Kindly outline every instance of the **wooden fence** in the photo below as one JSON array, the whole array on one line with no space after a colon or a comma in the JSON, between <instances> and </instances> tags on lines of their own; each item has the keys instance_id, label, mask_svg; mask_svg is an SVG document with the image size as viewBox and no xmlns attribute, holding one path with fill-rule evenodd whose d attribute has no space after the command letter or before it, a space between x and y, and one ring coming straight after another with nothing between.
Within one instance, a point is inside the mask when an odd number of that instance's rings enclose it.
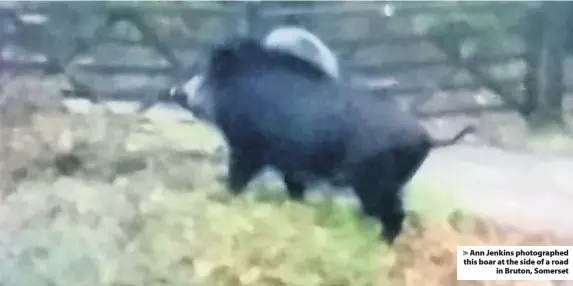
<instances>
[{"instance_id":1,"label":"wooden fence","mask_svg":"<svg viewBox=\"0 0 573 286\"><path fill-rule=\"evenodd\" d=\"M499 31L506 43L485 52L474 53L470 62L452 56L437 48L423 26L424 15L439 18L449 12L443 3L421 2L263 2L109 2L1 2L0 7L0 51L0 70L11 73L41 71L50 74L64 73L71 85L64 92L80 96L92 96L97 93L98 98L143 101L177 80L193 74L193 63L210 45L232 35L243 34L262 36L279 24L296 24L304 26L318 34L340 57L344 73L357 83L366 85L376 92L387 92L378 82L391 76L399 83L388 89L389 93L416 100L420 96L426 99L429 91L441 90L450 95L473 94L480 90L489 89L496 93L502 88L519 90L525 70L525 50L514 30ZM477 104L473 95L458 96L450 100L463 102L423 113L428 116L507 109L501 100ZM525 4L517 2L468 2L462 4L473 13L494 14ZM473 30L464 32L464 39L483 37L485 33Z\"/></svg>"}]
</instances>

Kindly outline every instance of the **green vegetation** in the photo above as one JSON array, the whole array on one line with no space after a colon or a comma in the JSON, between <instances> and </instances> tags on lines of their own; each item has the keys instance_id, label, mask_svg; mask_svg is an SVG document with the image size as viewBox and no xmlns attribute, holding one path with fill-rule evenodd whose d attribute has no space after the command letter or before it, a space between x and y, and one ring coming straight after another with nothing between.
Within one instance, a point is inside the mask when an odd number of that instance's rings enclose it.
<instances>
[{"instance_id":1,"label":"green vegetation","mask_svg":"<svg viewBox=\"0 0 573 286\"><path fill-rule=\"evenodd\" d=\"M380 285L393 257L391 251L378 240L379 227L374 221L358 219L355 207L328 195L316 197L303 204L290 201L283 195L281 183L253 184L248 194L233 198L215 178L220 170L208 156L187 158L188 151L214 150L213 146L220 143L216 132L202 125L167 122L152 124L116 118L98 120L102 125L88 128L84 124L96 121L88 116L83 122L77 118L68 133L72 152L77 145L89 145L88 158L93 161L88 171L70 177L54 176L55 171L25 179L0 208L0 264L4 270L0 275L0 282L4 285L321 285ZM434 216L444 210L443 197L431 195L422 183L415 183L408 199L412 207ZM118 169L109 166L118 164L117 153L128 152L131 161L140 154L145 167L118 175L110 182L97 168ZM96 138L97 128L108 136L105 141Z\"/></svg>"}]
</instances>

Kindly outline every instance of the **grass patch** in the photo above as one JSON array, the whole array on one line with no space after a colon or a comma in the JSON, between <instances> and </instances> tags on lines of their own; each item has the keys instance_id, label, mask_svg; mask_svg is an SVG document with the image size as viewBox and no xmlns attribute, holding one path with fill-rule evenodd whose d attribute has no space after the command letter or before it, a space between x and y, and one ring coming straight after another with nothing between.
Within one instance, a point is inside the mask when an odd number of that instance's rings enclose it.
<instances>
[{"instance_id":1,"label":"grass patch","mask_svg":"<svg viewBox=\"0 0 573 286\"><path fill-rule=\"evenodd\" d=\"M371 285L377 279L378 271L385 260L381 254L388 250L378 240L378 228L375 224L358 220L351 209L332 200L303 204L293 202L280 195L262 197L255 193L233 198L221 191L217 193L191 195L185 200L174 200L165 195L155 202L152 213L154 218L148 225L142 237L154 237L153 244L158 233L166 237L165 243L171 244L174 237L179 237L180 247L172 254L179 257L161 255L167 246L155 245L151 256L170 257L168 261L158 262L162 269L181 269L180 261L192 261L192 267L186 268L187 276L200 280L202 285ZM174 217L181 217L181 224L172 224Z\"/></svg>"},{"instance_id":2,"label":"grass patch","mask_svg":"<svg viewBox=\"0 0 573 286\"><path fill-rule=\"evenodd\" d=\"M140 132L133 133L130 137L130 141L131 149L135 150L145 148L151 148L157 146L157 144L164 144L168 143L173 149L180 150L199 150L207 152L212 152L224 143L221 136L218 131L209 125L198 122L182 122L174 120L164 119L154 121L151 123L142 124Z\"/></svg>"},{"instance_id":3,"label":"grass patch","mask_svg":"<svg viewBox=\"0 0 573 286\"><path fill-rule=\"evenodd\" d=\"M0 284L8 286L31 285L176 285L269 286L290 285L312 286L409 285L460 285L455 279L455 250L457 245L560 245L546 236L535 236L515 230L509 230L491 222L465 217L460 213L449 213L457 206L441 188L424 178L414 180L407 193L408 206L415 211L407 220L405 231L391 250L378 240L379 226L375 221L358 219L356 208L330 196L320 196L305 203L296 203L287 199L280 182L253 184L245 195L235 197L230 195L216 178L218 169L210 154L221 141L213 130L203 125L166 122L151 125L132 120L125 124L118 124L121 118L107 118L105 113L106 118L88 118L72 129L66 152L75 154L82 163L80 171L68 176L59 175L27 177L21 180L17 189L0 206ZM102 171L128 168L121 175L113 174L102 176ZM137 168L124 167L123 156L136 163ZM47 161L40 170L51 171ZM102 123L95 128L93 122Z\"/></svg>"},{"instance_id":4,"label":"grass patch","mask_svg":"<svg viewBox=\"0 0 573 286\"><path fill-rule=\"evenodd\" d=\"M127 285L223 285L227 286L262 285L458 285L455 279L455 246L463 245L559 245L546 236L533 236L498 226L490 222L465 217L459 213L439 222L418 213L408 219L405 232L391 249L378 240L379 226L373 221L357 219L354 209L343 203L326 198L313 200L307 203L294 203L278 192L262 193L252 192L236 197L229 195L221 185L214 184L192 192L184 192L167 188L148 174L140 174L113 185L71 178L61 178L52 183L30 182L21 185L22 189L0 206L0 227L4 230L1 234L0 260L4 270L0 278L3 285ZM11 215L18 212L18 220Z\"/></svg>"}]
</instances>

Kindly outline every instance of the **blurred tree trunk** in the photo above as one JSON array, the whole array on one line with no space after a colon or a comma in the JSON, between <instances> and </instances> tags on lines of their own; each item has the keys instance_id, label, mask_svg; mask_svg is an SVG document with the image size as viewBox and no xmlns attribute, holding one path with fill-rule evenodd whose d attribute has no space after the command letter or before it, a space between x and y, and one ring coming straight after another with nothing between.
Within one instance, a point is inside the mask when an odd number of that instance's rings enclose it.
<instances>
[{"instance_id":1,"label":"blurred tree trunk","mask_svg":"<svg viewBox=\"0 0 573 286\"><path fill-rule=\"evenodd\" d=\"M566 24L569 8L572 5L567 2L544 2L541 7L542 16L545 20L536 24L545 26L541 37L542 41L542 50L540 55L539 72L539 91L535 108L528 116L528 122L532 128L539 129L558 127L560 128L564 127L563 110L563 99L565 91L564 78L565 44L565 40L567 36L567 28Z\"/></svg>"}]
</instances>

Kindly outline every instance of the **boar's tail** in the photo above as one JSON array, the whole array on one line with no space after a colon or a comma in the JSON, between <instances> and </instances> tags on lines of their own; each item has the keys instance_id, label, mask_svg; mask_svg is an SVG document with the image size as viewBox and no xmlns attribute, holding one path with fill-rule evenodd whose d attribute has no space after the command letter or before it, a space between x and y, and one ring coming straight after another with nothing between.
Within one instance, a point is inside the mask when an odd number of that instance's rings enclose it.
<instances>
[{"instance_id":1,"label":"boar's tail","mask_svg":"<svg viewBox=\"0 0 573 286\"><path fill-rule=\"evenodd\" d=\"M472 125L468 125L454 136L454 137L447 139L432 139L432 143L431 143L433 148L438 148L453 145L459 141L461 139L468 134L476 132L476 127Z\"/></svg>"}]
</instances>

